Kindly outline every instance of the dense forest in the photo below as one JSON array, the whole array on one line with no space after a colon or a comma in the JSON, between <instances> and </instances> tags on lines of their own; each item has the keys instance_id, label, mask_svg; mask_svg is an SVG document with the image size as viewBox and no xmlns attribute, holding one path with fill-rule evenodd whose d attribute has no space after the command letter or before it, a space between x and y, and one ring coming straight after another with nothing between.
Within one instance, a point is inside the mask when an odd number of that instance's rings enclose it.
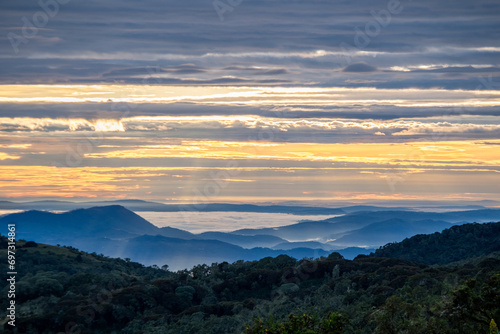
<instances>
[{"instance_id":1,"label":"dense forest","mask_svg":"<svg viewBox=\"0 0 500 334\"><path fill-rule=\"evenodd\" d=\"M490 223L486 224L467 224L454 226L439 233L435 233L428 235L419 235L406 239L401 242L386 245L375 252L375 256L380 257L384 257L397 258L431 265L436 264L444 264L460 260L471 257L481 256L500 251L500 224L496 223Z\"/></svg>"},{"instance_id":2,"label":"dense forest","mask_svg":"<svg viewBox=\"0 0 500 334\"><path fill-rule=\"evenodd\" d=\"M452 228L441 233L411 238L397 244L388 245L370 256L361 255L350 262L337 253L317 259L295 259L285 255L250 262L220 263L196 266L190 270L172 272L166 267L147 267L126 259L112 259L95 253L89 254L70 247L59 247L23 241L17 241L16 327L14 332L3 317L1 325L4 333L117 333L245 333L249 334L272 333L461 333L497 333L500 320L500 254L497 250L500 223L492 224L471 224ZM1 257L6 258L7 238L0 237ZM7 296L6 274L2 273L1 294ZM7 308L7 298L1 298L2 311ZM464 253L453 251L464 248Z\"/></svg>"}]
</instances>

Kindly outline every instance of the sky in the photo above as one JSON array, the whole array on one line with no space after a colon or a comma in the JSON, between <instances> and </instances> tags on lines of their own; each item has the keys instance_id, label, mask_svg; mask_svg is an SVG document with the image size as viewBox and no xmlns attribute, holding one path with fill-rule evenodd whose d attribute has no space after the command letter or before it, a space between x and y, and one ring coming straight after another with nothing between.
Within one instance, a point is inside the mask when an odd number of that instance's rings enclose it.
<instances>
[{"instance_id":1,"label":"sky","mask_svg":"<svg viewBox=\"0 0 500 334\"><path fill-rule=\"evenodd\" d=\"M150 1L5 0L0 5L0 199L16 201L51 199L95 200L130 199L188 203L229 202L252 203L421 200L458 201L500 200L500 3L496 0L463 1L391 0L328 1L324 0L230 0Z\"/></svg>"}]
</instances>

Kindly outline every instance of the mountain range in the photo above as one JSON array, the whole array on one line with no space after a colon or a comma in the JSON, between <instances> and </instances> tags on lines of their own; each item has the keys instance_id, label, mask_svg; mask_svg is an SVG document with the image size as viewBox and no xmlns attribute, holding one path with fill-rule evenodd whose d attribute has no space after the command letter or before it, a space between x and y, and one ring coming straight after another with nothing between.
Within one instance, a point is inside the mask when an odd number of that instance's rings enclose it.
<instances>
[{"instance_id":1,"label":"mountain range","mask_svg":"<svg viewBox=\"0 0 500 334\"><path fill-rule=\"evenodd\" d=\"M271 326L295 333L354 333L496 333L495 319L500 319L500 222L494 223L456 225L439 233L415 236L379 249L373 254L357 256L354 260L347 260L335 252L322 258L297 260L288 256L266 257L256 261L223 262L195 266L187 270L173 271L166 267L150 267L125 259L117 259L82 251L72 247L58 247L35 242L18 240L16 244L16 308L22 316L16 317L15 330L7 324L7 315L0 323L0 332L7 334L24 333L163 333L167 334L190 333L279 333L265 328ZM131 241L137 249L146 245L155 245L144 249L140 256L149 259L168 248L174 257L180 260L186 247L194 247L199 254L210 250L206 240L187 240L145 235ZM6 296L12 289L10 273L0 273L0 291ZM211 254L224 259L229 251L242 251L224 243ZM7 258L9 240L0 235L0 256ZM9 310L9 298L0 298L0 307ZM321 326L310 327L321 319Z\"/></svg>"},{"instance_id":2,"label":"mountain range","mask_svg":"<svg viewBox=\"0 0 500 334\"><path fill-rule=\"evenodd\" d=\"M99 206L105 206L120 205L132 211L171 212L180 212L185 211L190 212L194 211L199 212L241 212L276 213L283 213L299 215L335 215L344 214L345 211L339 208L300 206L268 205L235 204L215 203L209 203L196 205L184 204L165 204L140 200L116 200L114 201L86 202L52 201L42 201L24 202L20 203L8 201L0 201L0 210L39 210L62 211L73 210L81 208L89 208ZM357 211L353 206L353 210Z\"/></svg>"},{"instance_id":3,"label":"mountain range","mask_svg":"<svg viewBox=\"0 0 500 334\"><path fill-rule=\"evenodd\" d=\"M318 202L316 206L305 205L297 203L285 203L281 205L272 204L266 205L242 204L218 203L184 204L167 204L135 199L128 199L126 200L98 201L80 202L50 200L19 202L15 202L4 200L0 200L0 210L36 210L65 211L102 206L120 205L132 211L137 212L147 211L154 212L180 212L184 211L193 212L248 212L271 213L284 213L296 215L339 215L360 212L393 211L415 211L416 209L436 212L440 211L479 210L489 207L500 207L500 202L494 201L479 201L462 204L453 202L448 204L437 202L402 202L402 206L398 204L397 208L380 205L346 205L346 203L340 203L338 207L332 207L326 203Z\"/></svg>"},{"instance_id":4,"label":"mountain range","mask_svg":"<svg viewBox=\"0 0 500 334\"><path fill-rule=\"evenodd\" d=\"M353 258L359 254L368 254L376 248L392 242L397 242L414 235L439 232L454 225L469 222L487 222L500 220L500 210L488 209L437 213L429 212L394 210L390 211L370 211L354 212L320 221L302 221L295 224L275 228L245 229L228 232L208 232L197 234L171 227L159 228L123 206L111 205L58 213L34 210L0 216L0 225L15 223L18 238L55 245L60 244L74 247L90 252L101 253L108 256L126 258L146 264L168 265L174 269L189 268L197 264L241 260L256 260L266 257L284 254L297 258L315 258L328 255L333 249L347 258Z\"/></svg>"}]
</instances>

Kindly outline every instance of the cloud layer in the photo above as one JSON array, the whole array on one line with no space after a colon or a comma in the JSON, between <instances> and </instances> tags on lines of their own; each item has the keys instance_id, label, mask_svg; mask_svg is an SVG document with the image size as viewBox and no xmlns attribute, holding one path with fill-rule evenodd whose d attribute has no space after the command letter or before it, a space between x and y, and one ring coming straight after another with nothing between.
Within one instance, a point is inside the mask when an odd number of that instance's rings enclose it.
<instances>
[{"instance_id":1,"label":"cloud layer","mask_svg":"<svg viewBox=\"0 0 500 334\"><path fill-rule=\"evenodd\" d=\"M229 7L215 8L212 1L192 0L109 1L9 0L2 2L0 16L0 190L5 198L139 198L163 201L268 201L386 199L498 199L500 118L500 3L496 0L452 0L437 1L383 0L338 1L258 0L227 3Z\"/></svg>"},{"instance_id":2,"label":"cloud layer","mask_svg":"<svg viewBox=\"0 0 500 334\"><path fill-rule=\"evenodd\" d=\"M499 83L500 27L498 21L500 6L496 0L429 1L369 0L357 1L355 6L349 1L246 1L223 14L221 20L211 1L194 0L187 3L169 0L154 0L143 3L116 1L73 1L46 11L36 1L6 1L2 6L0 29L1 56L0 83L134 83L204 85L223 84L270 85L348 85L355 86L476 88L479 77L491 73Z\"/></svg>"}]
</instances>

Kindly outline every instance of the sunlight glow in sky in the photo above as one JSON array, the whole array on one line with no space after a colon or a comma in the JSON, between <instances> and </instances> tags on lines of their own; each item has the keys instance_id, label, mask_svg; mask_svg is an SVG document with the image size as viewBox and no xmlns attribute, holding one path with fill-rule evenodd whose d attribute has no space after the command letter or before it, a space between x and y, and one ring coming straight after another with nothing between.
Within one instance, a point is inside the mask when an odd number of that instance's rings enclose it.
<instances>
[{"instance_id":1,"label":"sunlight glow in sky","mask_svg":"<svg viewBox=\"0 0 500 334\"><path fill-rule=\"evenodd\" d=\"M136 2L111 1L68 2L32 35L26 36L22 17L30 18L41 9L33 0L5 1L0 17L0 199L14 200L63 199L141 199L162 202L254 202L425 199L499 200L500 168L500 4L497 0L421 1L401 1L401 10L375 32L359 36L359 30L375 20L372 13L387 9L387 0L338 1L246 1L221 19L209 1L193 0L188 3L166 0L152 0L142 3L138 11Z\"/></svg>"}]
</instances>

